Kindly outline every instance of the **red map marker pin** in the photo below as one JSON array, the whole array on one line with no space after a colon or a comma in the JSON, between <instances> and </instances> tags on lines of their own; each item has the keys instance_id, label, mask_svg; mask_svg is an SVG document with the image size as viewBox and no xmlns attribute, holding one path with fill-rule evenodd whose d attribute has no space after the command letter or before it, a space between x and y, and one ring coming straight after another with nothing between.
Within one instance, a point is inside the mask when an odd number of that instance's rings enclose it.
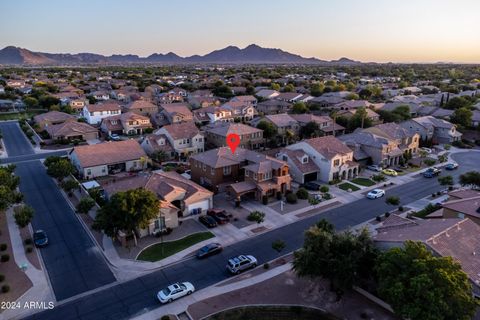
<instances>
[{"instance_id":1,"label":"red map marker pin","mask_svg":"<svg viewBox=\"0 0 480 320\"><path fill-rule=\"evenodd\" d=\"M234 133L227 135L226 141L232 152L232 154L234 154L237 147L240 143L240 139L239 135L238 135Z\"/></svg>"}]
</instances>

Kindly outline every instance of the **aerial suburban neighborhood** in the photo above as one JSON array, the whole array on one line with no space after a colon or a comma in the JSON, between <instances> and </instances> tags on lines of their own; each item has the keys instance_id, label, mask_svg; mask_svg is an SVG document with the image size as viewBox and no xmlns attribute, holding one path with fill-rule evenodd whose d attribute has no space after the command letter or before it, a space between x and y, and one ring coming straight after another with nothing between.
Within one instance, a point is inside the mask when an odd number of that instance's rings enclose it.
<instances>
[{"instance_id":1,"label":"aerial suburban neighborhood","mask_svg":"<svg viewBox=\"0 0 480 320\"><path fill-rule=\"evenodd\" d=\"M434 17L427 21L395 3L375 9L373 0L365 2L365 18L356 17L335 28L356 30L361 23L363 35L384 24L406 51L396 50L387 36L360 44L352 34L343 40L357 43L355 48L299 25L289 31L277 20L261 16L256 10L283 18L292 13L287 3L267 1L228 17L239 3L204 3L205 9L188 0L189 6L163 2L145 4L107 1L90 8L86 3L66 1L93 25L82 26L40 21L34 26L19 14L24 5L10 0L0 6L0 23L19 26L8 36L0 36L0 153L0 319L133 319L190 320L363 319L461 320L480 319L480 61L478 41L456 51L449 33L441 42L448 52L427 50L418 44L428 40L433 47L436 30L412 37L394 32L399 27L371 12L378 10L391 19L391 9L410 14L415 26L437 25L442 17ZM251 30L262 29L268 24L281 28L284 39L276 43L274 29L248 33L249 42L240 47L229 45L245 38L239 36L246 22ZM26 1L41 16L48 7L61 21L72 12L67 4L54 6ZM312 14L323 10L320 5L301 0L306 24L327 27ZM474 16L445 1L436 9L474 20ZM109 10L123 20L128 14L133 25L121 35ZM355 12L356 4L322 4L339 12ZM148 19L154 10L164 10L165 22ZM207 19L217 19L224 30L212 30ZM186 19L181 22L165 14L182 11ZM308 33L313 51L300 46ZM165 31L155 39L146 37L146 31ZM478 3L470 3L472 13L480 10ZM222 41L206 42L208 33ZM454 26L458 36L467 26ZM97 18L113 25L98 24ZM232 37L223 40L228 29Z\"/></svg>"}]
</instances>

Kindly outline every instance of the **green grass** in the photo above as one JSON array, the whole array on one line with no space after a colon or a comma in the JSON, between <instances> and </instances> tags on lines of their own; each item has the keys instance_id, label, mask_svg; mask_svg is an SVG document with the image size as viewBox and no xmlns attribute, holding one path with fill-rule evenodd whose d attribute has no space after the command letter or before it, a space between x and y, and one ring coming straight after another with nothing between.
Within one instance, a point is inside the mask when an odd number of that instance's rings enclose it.
<instances>
[{"instance_id":1,"label":"green grass","mask_svg":"<svg viewBox=\"0 0 480 320\"><path fill-rule=\"evenodd\" d=\"M364 186L371 186L377 183L375 183L375 182L370 179L366 178L356 178L351 181L352 182L359 185Z\"/></svg>"},{"instance_id":2,"label":"green grass","mask_svg":"<svg viewBox=\"0 0 480 320\"><path fill-rule=\"evenodd\" d=\"M350 183L346 182L345 183L339 184L338 187L343 190L348 191L348 189L351 189L352 191L356 191L361 189L356 186Z\"/></svg>"},{"instance_id":3,"label":"green grass","mask_svg":"<svg viewBox=\"0 0 480 320\"><path fill-rule=\"evenodd\" d=\"M137 258L137 260L140 260L153 262L158 261L190 247L195 244L200 242L215 237L211 232L199 232L201 233L196 233L175 241L173 241L155 244L145 249L141 252ZM163 247L163 255L162 252L162 245Z\"/></svg>"},{"instance_id":4,"label":"green grass","mask_svg":"<svg viewBox=\"0 0 480 320\"><path fill-rule=\"evenodd\" d=\"M43 109L42 111L38 110L35 111L24 112L14 113L0 113L0 121L11 120L17 120L22 118L26 118L29 119L34 116L38 114L46 112L46 110L44 111Z\"/></svg>"}]
</instances>

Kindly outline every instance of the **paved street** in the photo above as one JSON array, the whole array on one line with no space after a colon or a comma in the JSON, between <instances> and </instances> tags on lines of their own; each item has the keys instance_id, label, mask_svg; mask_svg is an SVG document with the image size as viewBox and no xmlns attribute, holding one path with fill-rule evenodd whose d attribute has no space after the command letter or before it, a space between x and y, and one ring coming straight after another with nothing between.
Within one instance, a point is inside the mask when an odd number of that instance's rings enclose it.
<instances>
[{"instance_id":1,"label":"paved street","mask_svg":"<svg viewBox=\"0 0 480 320\"><path fill-rule=\"evenodd\" d=\"M46 173L45 169L41 162L33 160L17 163L16 174L21 178L20 191L25 195L25 201L36 210L32 223L33 230L42 229L46 231L50 241L50 245L40 250L55 296L58 301L71 297L80 293L100 287L115 281L114 277L102 255L82 226L53 181ZM13 123L0 123L9 156L13 155L17 159L25 153L24 157L32 157L45 158L45 154L34 155L29 141L25 138L19 127ZM12 159L2 159L7 162Z\"/></svg>"},{"instance_id":2,"label":"paved street","mask_svg":"<svg viewBox=\"0 0 480 320\"><path fill-rule=\"evenodd\" d=\"M322 218L326 218L339 230L354 226L394 208L385 203L383 199L372 200L362 199L308 218L233 245L226 248L222 254L200 261L191 259L124 283L114 285L94 293L57 306L55 309L42 312L27 318L32 319L125 319L145 313L160 306L159 302L155 299L155 295L158 290L173 282L180 281L190 281L199 289L204 288L229 277L225 269L225 265L227 258L241 253L252 254L262 263L276 258L279 254L271 248L271 244L274 240L281 239L285 241L288 247L281 254L300 248L303 243L303 231ZM406 204L427 196L433 192L441 189L436 179L427 179L420 177L417 180L388 190L387 195L395 195L400 197L402 203ZM454 159L461 164L460 168L452 173L455 177L466 171L478 168L480 153L466 152L454 155Z\"/></svg>"}]
</instances>

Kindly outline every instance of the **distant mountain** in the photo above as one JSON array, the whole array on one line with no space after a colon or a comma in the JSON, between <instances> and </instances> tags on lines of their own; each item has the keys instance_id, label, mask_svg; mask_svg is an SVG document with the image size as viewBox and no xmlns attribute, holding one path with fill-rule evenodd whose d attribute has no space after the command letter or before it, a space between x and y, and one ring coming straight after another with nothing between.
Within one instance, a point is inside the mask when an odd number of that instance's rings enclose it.
<instances>
[{"instance_id":1,"label":"distant mountain","mask_svg":"<svg viewBox=\"0 0 480 320\"><path fill-rule=\"evenodd\" d=\"M272 48L263 48L257 45L253 44L241 49L235 46L229 46L225 48L213 51L205 55L193 55L189 57L181 57L172 52L165 54L155 53L147 57L140 57L132 54L106 56L90 53L64 54L33 52L26 49L10 46L0 50L0 64L9 65L70 65L93 64L138 64L142 63L163 64L245 64L353 64L362 63L346 58L342 58L338 60L330 61L321 60L316 58L307 58L278 49Z\"/></svg>"}]
</instances>

